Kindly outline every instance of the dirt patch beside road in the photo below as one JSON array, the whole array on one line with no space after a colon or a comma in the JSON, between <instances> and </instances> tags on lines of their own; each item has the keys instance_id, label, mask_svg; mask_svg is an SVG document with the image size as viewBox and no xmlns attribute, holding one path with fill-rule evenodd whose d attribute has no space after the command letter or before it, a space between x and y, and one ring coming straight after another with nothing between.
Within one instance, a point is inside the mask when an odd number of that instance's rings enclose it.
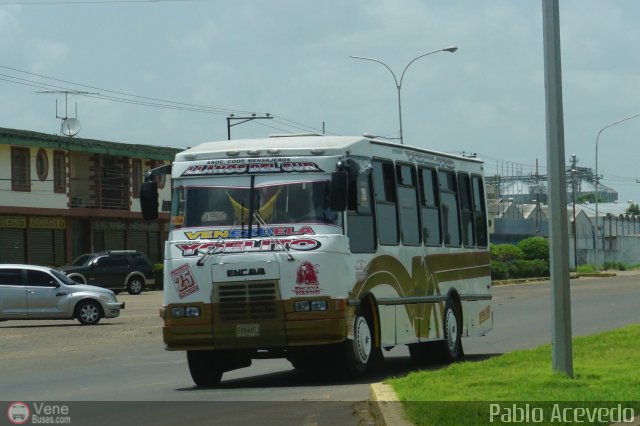
<instances>
[{"instance_id":1,"label":"dirt patch beside road","mask_svg":"<svg viewBox=\"0 0 640 426\"><path fill-rule=\"evenodd\" d=\"M162 349L162 321L157 313L162 304L162 291L148 291L135 296L126 294L118 294L118 300L125 303L125 308L118 318L102 319L97 326L83 326L76 320L22 320L0 322L0 364L18 367L39 362L73 363L79 359L88 360L98 360L103 352L113 352L113 348L121 347L124 352L140 346L157 345ZM105 347L112 347L108 351Z\"/></svg>"}]
</instances>

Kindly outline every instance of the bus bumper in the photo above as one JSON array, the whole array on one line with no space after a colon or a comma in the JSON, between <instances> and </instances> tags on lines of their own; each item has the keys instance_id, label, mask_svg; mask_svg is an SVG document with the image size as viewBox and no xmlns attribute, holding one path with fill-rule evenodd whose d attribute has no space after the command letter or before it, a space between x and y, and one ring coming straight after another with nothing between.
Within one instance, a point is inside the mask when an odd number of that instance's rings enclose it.
<instances>
[{"instance_id":1,"label":"bus bumper","mask_svg":"<svg viewBox=\"0 0 640 426\"><path fill-rule=\"evenodd\" d=\"M336 312L325 312L285 313L279 318L265 320L211 321L210 310L204 305L204 315L200 318L167 318L167 311L164 307L160 311L160 315L165 321L163 328L163 338L167 350L173 351L182 350L213 349L262 349L320 345L343 342L347 335L347 321L344 315L336 316Z\"/></svg>"}]
</instances>

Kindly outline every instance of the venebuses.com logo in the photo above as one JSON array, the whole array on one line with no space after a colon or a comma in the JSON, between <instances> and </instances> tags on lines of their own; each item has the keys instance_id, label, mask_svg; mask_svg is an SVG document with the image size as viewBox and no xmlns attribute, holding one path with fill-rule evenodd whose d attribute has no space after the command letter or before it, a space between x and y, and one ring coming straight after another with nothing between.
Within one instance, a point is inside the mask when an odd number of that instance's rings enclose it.
<instances>
[{"instance_id":1,"label":"venebuses.com logo","mask_svg":"<svg viewBox=\"0 0 640 426\"><path fill-rule=\"evenodd\" d=\"M32 402L31 405L23 402L12 402L7 409L7 416L9 421L13 424L20 425L29 423L32 424L71 424L70 409L68 405L55 403L36 402Z\"/></svg>"},{"instance_id":2,"label":"venebuses.com logo","mask_svg":"<svg viewBox=\"0 0 640 426\"><path fill-rule=\"evenodd\" d=\"M14 424L24 424L28 422L31 414L29 407L26 403L20 402L15 402L10 404L7 410L7 416L10 422Z\"/></svg>"}]
</instances>

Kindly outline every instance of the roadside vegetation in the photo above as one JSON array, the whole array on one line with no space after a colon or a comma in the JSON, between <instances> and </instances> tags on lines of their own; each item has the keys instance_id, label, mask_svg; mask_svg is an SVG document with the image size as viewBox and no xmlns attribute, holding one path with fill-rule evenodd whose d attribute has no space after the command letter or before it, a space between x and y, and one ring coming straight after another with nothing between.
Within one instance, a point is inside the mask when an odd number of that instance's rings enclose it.
<instances>
[{"instance_id":1,"label":"roadside vegetation","mask_svg":"<svg viewBox=\"0 0 640 426\"><path fill-rule=\"evenodd\" d=\"M520 241L517 245L509 244L494 244L490 245L491 261L491 274L492 280L499 280L549 277L550 273L549 254L549 243L547 239L540 237L530 237ZM640 269L640 264L630 265L621 262L605 261L601 267L601 271L620 271ZM576 272L580 274L588 274L596 272L593 264L578 265Z\"/></svg>"},{"instance_id":2,"label":"roadside vegetation","mask_svg":"<svg viewBox=\"0 0 640 426\"><path fill-rule=\"evenodd\" d=\"M619 403L638 412L640 407L640 347L640 325L632 325L614 331L573 339L574 378L552 371L552 353L550 344L534 349L508 353L482 361L457 363L438 370L415 372L401 378L390 379L386 382L394 388L410 421L416 425L434 425L489 424L490 403L508 401L502 405L509 407L515 403L520 407L530 406L545 407L570 401L572 406L599 407L608 404L614 407Z\"/></svg>"},{"instance_id":3,"label":"roadside vegetation","mask_svg":"<svg viewBox=\"0 0 640 426\"><path fill-rule=\"evenodd\" d=\"M491 272L492 280L501 280L518 278L549 277L549 243L545 238L539 237L529 237L519 242L518 245L508 244L493 244L490 246L491 258Z\"/></svg>"}]
</instances>

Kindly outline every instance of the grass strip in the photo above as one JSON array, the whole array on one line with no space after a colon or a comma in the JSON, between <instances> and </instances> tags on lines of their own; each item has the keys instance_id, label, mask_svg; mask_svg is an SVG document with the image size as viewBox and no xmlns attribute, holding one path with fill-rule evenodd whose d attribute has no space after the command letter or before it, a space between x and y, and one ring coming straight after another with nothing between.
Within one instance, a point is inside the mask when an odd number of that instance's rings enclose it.
<instances>
[{"instance_id":1,"label":"grass strip","mask_svg":"<svg viewBox=\"0 0 640 426\"><path fill-rule=\"evenodd\" d=\"M625 407L633 407L636 413L640 407L640 325L633 325L612 331L590 336L575 338L573 342L573 354L574 378L552 371L552 353L550 344L538 348L508 353L478 362L461 362L436 370L413 372L404 377L390 379L386 381L394 388L410 420L416 425L447 424L490 424L490 411L496 407L490 404L501 402L500 406L526 409L531 414L531 408L540 407L544 411L546 420L550 420L556 405L588 407L615 407L614 402L623 402ZM562 424L562 422L541 422L541 424ZM526 423L539 423L530 418Z\"/></svg>"}]
</instances>

